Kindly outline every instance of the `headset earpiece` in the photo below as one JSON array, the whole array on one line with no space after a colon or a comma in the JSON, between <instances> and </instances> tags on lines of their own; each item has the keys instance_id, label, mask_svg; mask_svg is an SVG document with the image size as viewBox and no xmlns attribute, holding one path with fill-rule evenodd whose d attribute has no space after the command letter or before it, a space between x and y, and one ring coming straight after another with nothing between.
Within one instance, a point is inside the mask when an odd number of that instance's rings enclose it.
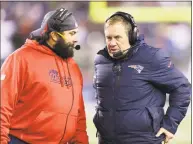
<instances>
[{"instance_id":1,"label":"headset earpiece","mask_svg":"<svg viewBox=\"0 0 193 144\"><path fill-rule=\"evenodd\" d=\"M137 38L139 31L137 27L134 27L134 29L130 31L129 32L129 43L132 45L134 45L137 40Z\"/></svg>"}]
</instances>

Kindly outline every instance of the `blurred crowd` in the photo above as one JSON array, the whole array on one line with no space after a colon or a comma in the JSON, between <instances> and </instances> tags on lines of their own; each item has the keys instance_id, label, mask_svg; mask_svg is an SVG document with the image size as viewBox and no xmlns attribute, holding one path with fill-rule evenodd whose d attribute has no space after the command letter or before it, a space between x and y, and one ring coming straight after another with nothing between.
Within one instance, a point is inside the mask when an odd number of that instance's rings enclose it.
<instances>
[{"instance_id":1,"label":"blurred crowd","mask_svg":"<svg viewBox=\"0 0 193 144\"><path fill-rule=\"evenodd\" d=\"M89 1L81 2L17 2L11 1L13 2L1 2L1 64L5 60L8 55L23 45L30 32L40 27L42 19L47 12L53 10L57 8L64 7L71 11L76 18L79 24L79 43L81 46L81 50L75 52L75 58L81 69L83 73L84 79L84 88L85 98L88 100L94 100L92 85L93 71L93 63L95 55L99 49L104 48L105 44L103 28L103 24L95 23L89 20ZM169 52L175 65L185 74L187 78L191 81L191 23L138 23L138 27L141 34L144 34L146 42L151 45L160 48L166 48ZM118 2L108 2L108 7L133 6L157 6L161 7L166 6L191 6L191 2L127 2L122 1Z\"/></svg>"}]
</instances>

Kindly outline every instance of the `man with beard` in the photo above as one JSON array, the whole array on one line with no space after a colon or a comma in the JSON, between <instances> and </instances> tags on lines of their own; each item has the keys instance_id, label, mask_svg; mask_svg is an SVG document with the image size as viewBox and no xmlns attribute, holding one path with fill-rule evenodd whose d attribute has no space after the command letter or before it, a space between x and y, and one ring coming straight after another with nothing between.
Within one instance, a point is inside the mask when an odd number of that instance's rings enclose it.
<instances>
[{"instance_id":1,"label":"man with beard","mask_svg":"<svg viewBox=\"0 0 193 144\"><path fill-rule=\"evenodd\" d=\"M74 46L77 42L76 36L78 28L77 23L71 12L70 12L64 8L61 8L54 11L48 12L45 16L42 23L41 28L31 33L30 37L21 48L16 51L9 56L4 63L1 69L1 141L0 139L1 144L25 144L29 143L36 144L72 144L76 143L83 144L88 144L88 138L86 130L86 122L84 105L82 93L83 82L82 79L82 75L78 66L72 58L74 48L78 49L80 47Z\"/></svg>"}]
</instances>

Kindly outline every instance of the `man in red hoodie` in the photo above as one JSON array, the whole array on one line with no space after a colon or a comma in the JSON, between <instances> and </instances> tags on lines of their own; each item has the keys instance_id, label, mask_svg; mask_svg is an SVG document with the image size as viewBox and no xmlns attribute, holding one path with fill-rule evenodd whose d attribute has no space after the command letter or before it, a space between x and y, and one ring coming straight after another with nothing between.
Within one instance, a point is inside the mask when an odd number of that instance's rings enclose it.
<instances>
[{"instance_id":1,"label":"man in red hoodie","mask_svg":"<svg viewBox=\"0 0 193 144\"><path fill-rule=\"evenodd\" d=\"M0 140L1 144L51 144L88 144L88 138L86 130L86 122L84 105L82 93L83 82L82 79L82 75L78 66L72 58L74 48L79 49L80 47L76 46L77 40L76 33L77 35L78 26L76 21L72 14L64 8L61 8L54 11L48 12L45 16L42 23L41 28L31 33L30 38L26 40L25 44L19 49L10 55L2 65L1 72L1 133Z\"/></svg>"}]
</instances>

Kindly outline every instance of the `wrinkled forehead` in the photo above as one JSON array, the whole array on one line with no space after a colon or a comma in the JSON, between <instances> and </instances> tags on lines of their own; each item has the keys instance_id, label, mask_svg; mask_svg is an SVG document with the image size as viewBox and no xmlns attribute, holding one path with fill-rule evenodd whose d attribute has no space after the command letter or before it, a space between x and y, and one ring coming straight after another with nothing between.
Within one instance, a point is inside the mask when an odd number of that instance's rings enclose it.
<instances>
[{"instance_id":1,"label":"wrinkled forehead","mask_svg":"<svg viewBox=\"0 0 193 144\"><path fill-rule=\"evenodd\" d=\"M115 23L111 25L110 23L110 25L108 24L107 23L104 29L105 35L121 35L125 34L125 30L126 30L124 25L123 24L119 22L120 23Z\"/></svg>"},{"instance_id":2,"label":"wrinkled forehead","mask_svg":"<svg viewBox=\"0 0 193 144\"><path fill-rule=\"evenodd\" d=\"M123 22L118 21L113 23L107 21L104 26L104 28L109 28L107 27L114 26L125 27L125 24L124 26Z\"/></svg>"}]
</instances>

